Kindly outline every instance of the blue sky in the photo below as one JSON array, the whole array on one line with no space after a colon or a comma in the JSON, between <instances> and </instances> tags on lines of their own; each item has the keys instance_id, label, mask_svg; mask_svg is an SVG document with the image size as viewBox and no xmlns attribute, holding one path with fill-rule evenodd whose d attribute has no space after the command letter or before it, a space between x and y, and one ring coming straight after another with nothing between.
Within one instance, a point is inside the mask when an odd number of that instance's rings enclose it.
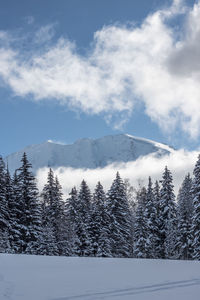
<instances>
[{"instance_id":1,"label":"blue sky","mask_svg":"<svg viewBox=\"0 0 200 300\"><path fill-rule=\"evenodd\" d=\"M0 126L1 154L6 155L31 144L41 143L49 139L61 142L68 143L83 137L90 137L94 138L123 132L152 139L173 145L178 148L196 149L198 145L200 119L197 114L200 100L198 95L199 69L195 61L198 61L198 40L199 32L195 22L200 11L197 0L194 8L195 1L187 1L187 7L183 1L139 0L63 0L55 1L21 0L15 1L7 0L1 2L0 19ZM162 11L162 16L157 12Z\"/></svg>"}]
</instances>

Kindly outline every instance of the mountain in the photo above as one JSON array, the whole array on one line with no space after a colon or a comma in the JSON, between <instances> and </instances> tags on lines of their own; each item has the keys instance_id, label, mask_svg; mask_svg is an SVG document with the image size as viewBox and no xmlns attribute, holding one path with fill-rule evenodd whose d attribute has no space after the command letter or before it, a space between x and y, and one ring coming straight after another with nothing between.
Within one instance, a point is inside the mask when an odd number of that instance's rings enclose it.
<instances>
[{"instance_id":1,"label":"mountain","mask_svg":"<svg viewBox=\"0 0 200 300\"><path fill-rule=\"evenodd\" d=\"M21 150L6 157L10 171L12 172L19 167L21 158L24 152L26 152L29 160L33 166L33 170L35 173L37 169L44 167L58 167L62 166L76 168L88 168L92 169L105 166L111 163L134 161L138 159L139 157L154 153L157 156L162 156L170 153L174 151L174 149L166 145L142 138L135 137L127 134L121 134L117 135L106 136L98 139L88 139L90 138L81 139L72 144L64 145L49 141L41 144L29 146Z\"/></svg>"}]
</instances>

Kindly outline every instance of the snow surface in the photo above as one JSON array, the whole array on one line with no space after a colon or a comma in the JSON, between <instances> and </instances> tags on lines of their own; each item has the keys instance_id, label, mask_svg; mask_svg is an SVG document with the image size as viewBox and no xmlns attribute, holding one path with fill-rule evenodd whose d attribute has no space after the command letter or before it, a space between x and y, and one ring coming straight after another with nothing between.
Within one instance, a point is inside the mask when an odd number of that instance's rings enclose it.
<instances>
[{"instance_id":1,"label":"snow surface","mask_svg":"<svg viewBox=\"0 0 200 300\"><path fill-rule=\"evenodd\" d=\"M173 149L166 145L142 138L135 137L127 134L121 134L119 135L112 135L101 138L95 140L91 139L82 139L77 141L73 144L69 145L58 144L48 141L42 144L29 146L20 151L10 155L5 159L8 163L11 173L13 173L15 169L19 168L21 158L24 152L26 152L29 160L33 166L33 171L36 172L39 168L46 167L59 167L86 168L93 169L99 167L104 167L110 163L119 162L128 162L137 160L139 157L154 153L157 156L168 154L174 151Z\"/></svg>"},{"instance_id":2,"label":"snow surface","mask_svg":"<svg viewBox=\"0 0 200 300\"><path fill-rule=\"evenodd\" d=\"M0 254L0 300L65 300L72 299L93 300L97 299L152 300L200 300L200 262L196 261L151 260L133 259L84 258L54 257Z\"/></svg>"}]
</instances>

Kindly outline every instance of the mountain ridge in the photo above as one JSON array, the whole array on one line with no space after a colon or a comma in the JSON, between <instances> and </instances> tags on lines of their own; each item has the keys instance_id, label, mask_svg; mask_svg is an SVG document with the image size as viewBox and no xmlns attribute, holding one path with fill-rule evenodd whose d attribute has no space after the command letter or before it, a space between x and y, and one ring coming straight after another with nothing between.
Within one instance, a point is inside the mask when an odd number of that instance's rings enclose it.
<instances>
[{"instance_id":1,"label":"mountain ridge","mask_svg":"<svg viewBox=\"0 0 200 300\"><path fill-rule=\"evenodd\" d=\"M6 159L12 174L20 165L20 161L23 153L26 152L29 160L33 167L33 171L36 172L39 168L46 167L59 167L84 168L93 169L106 166L112 163L116 163L134 161L141 157L151 154L153 154L160 157L160 156L171 153L176 150L165 144L160 143L151 140L130 135L131 134L119 134L117 135L110 135L95 139L86 138L80 139L70 144L61 144L50 140L40 144L30 145L19 151L11 154L6 157Z\"/></svg>"}]
</instances>

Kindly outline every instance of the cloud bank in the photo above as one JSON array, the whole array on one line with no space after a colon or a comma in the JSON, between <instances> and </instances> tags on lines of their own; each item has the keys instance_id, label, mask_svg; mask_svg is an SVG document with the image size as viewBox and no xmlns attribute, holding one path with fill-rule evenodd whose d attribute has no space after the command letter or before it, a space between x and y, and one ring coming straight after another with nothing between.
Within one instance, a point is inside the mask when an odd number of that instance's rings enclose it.
<instances>
[{"instance_id":1,"label":"cloud bank","mask_svg":"<svg viewBox=\"0 0 200 300\"><path fill-rule=\"evenodd\" d=\"M141 180L145 185L150 175L154 181L162 179L162 174L166 165L172 172L174 180L175 192L177 192L185 176L188 172L192 173L199 153L195 151L191 152L187 152L183 150L175 151L169 155L164 156L160 158L157 158L153 155L149 155L132 162L108 165L104 168L92 169L77 169L61 167L54 169L55 175L57 175L62 186L65 197L67 196L73 186L79 187L82 180L85 179L92 190L93 190L99 180L103 185L106 191L109 188L115 176L117 171L119 171L122 178L124 179L128 178L133 186L138 187L138 180ZM37 180L39 184L39 189L41 190L46 182L47 178L48 168L43 168L38 170L37 175Z\"/></svg>"},{"instance_id":2,"label":"cloud bank","mask_svg":"<svg viewBox=\"0 0 200 300\"><path fill-rule=\"evenodd\" d=\"M61 104L67 105L69 109L77 109L90 114L105 114L108 122L114 115L122 115L118 123L122 124L130 117L136 106L140 102L144 105L146 114L164 130L171 130L177 127L194 138L199 137L200 121L200 58L200 1L191 8L184 6L182 1L174 0L170 7L155 12L150 15L139 25L117 25L105 26L94 34L94 39L86 55L80 55L75 44L61 37L57 42L51 44L48 48L44 46L45 39L50 40L54 33L53 27L49 26L44 27L37 31L33 39L41 44L41 49L35 53L30 51L30 55L24 57L21 50L5 42L5 33L0 32L0 78L12 89L14 93L22 97L30 96L36 101L44 100L57 101Z\"/></svg>"}]
</instances>

